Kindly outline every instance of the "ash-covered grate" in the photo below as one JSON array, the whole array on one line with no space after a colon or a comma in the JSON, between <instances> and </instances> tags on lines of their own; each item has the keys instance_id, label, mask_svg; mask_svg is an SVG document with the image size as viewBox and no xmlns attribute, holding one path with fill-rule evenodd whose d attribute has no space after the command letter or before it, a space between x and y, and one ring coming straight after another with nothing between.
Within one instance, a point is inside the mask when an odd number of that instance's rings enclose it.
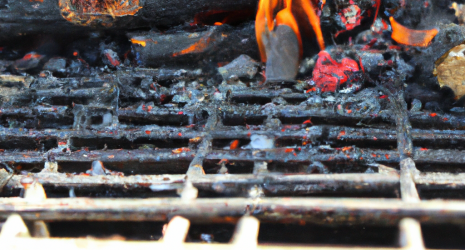
<instances>
[{"instance_id":1,"label":"ash-covered grate","mask_svg":"<svg viewBox=\"0 0 465 250\"><path fill-rule=\"evenodd\" d=\"M446 100L437 89L431 91L409 86L423 79L424 69L414 69L404 61L414 64L422 52L431 59L444 50L439 39L433 42L431 51L398 46L390 40L372 50L372 43L341 45L331 51L365 60L365 69L354 72L352 83L360 83L356 90L345 89L331 92L316 92L303 65L296 81L265 81L265 72L255 60L242 54L258 55L250 13L229 24L219 25L215 18L225 19L256 5L255 1L239 1L235 4L217 4L231 11L226 12L204 11L197 1L192 9L179 13L167 7L166 16L150 17L146 8L154 9L154 0L148 0L140 15L104 12L104 25L120 20L99 35L95 30L71 48L86 48L65 58L47 58L47 64L31 65L38 54L13 60L13 55L0 55L0 194L0 245L6 249L33 247L43 243L52 249L65 248L108 249L112 248L255 249L391 249L464 248L463 227L465 223L464 179L465 147L465 116L461 113L422 107L421 99ZM57 27L73 27L69 32L90 31L66 22L69 18L86 26L99 22L97 12L84 19L66 11L61 2ZM173 27L172 15L182 19L196 11L195 22L209 22ZM442 29L438 37L449 37L449 46L456 45L458 38L450 37L456 27ZM95 52L91 45L96 45L101 63L93 62L84 52ZM314 57L302 61L309 68L316 67ZM34 19L41 4L36 2L29 18ZM12 11L0 3L0 17ZM149 26L156 18L163 33ZM83 6L85 1L72 1L65 6ZM129 1L132 11L138 11L138 1ZM66 31L48 32L60 37L66 35ZM362 7L373 6L364 1L355 1ZM383 1L386 14L390 11L390 5ZM397 58L399 65L393 67L391 58ZM30 30L47 31L35 25ZM458 36L465 38L465 31L461 28ZM107 12L107 1L99 2ZM405 81L405 71L412 74Z\"/></svg>"}]
</instances>

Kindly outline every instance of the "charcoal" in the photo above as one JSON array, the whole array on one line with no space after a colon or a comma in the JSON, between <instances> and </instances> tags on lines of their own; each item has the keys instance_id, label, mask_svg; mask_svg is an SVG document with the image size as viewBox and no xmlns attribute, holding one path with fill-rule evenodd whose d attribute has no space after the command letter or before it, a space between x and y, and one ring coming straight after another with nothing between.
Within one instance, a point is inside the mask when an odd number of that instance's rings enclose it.
<instances>
[{"instance_id":1,"label":"charcoal","mask_svg":"<svg viewBox=\"0 0 465 250\"><path fill-rule=\"evenodd\" d=\"M231 76L236 76L240 78L252 79L258 71L258 68L259 64L247 55L240 55L239 57L233 60L233 61L226 65L218 68L218 71L222 76L224 80L227 80L231 78Z\"/></svg>"},{"instance_id":2,"label":"charcoal","mask_svg":"<svg viewBox=\"0 0 465 250\"><path fill-rule=\"evenodd\" d=\"M332 1L325 4L321 18L321 22L322 30L330 30L334 35L335 39L338 43L345 42L351 38L349 37L354 37L360 32L370 28L370 24L373 22L374 14L376 11L376 5L373 1L361 0L355 1ZM329 44L332 38L328 37L325 39Z\"/></svg>"},{"instance_id":3,"label":"charcoal","mask_svg":"<svg viewBox=\"0 0 465 250\"><path fill-rule=\"evenodd\" d=\"M104 64L110 67L114 67L113 68L121 65L121 62L117 53L110 49L106 49L102 51L102 60Z\"/></svg>"},{"instance_id":4,"label":"charcoal","mask_svg":"<svg viewBox=\"0 0 465 250\"><path fill-rule=\"evenodd\" d=\"M396 20L400 22L407 27L415 29L419 25L422 20L422 17L424 17L429 9L424 7L426 0L414 0L406 2L399 0L383 0L385 6L390 6L386 8L388 12L392 9L396 10L393 16Z\"/></svg>"},{"instance_id":5,"label":"charcoal","mask_svg":"<svg viewBox=\"0 0 465 250\"><path fill-rule=\"evenodd\" d=\"M429 107L436 109L437 107L445 111L451 109L455 101L455 93L451 89L447 87L440 88L437 85L436 88L430 87L426 87L416 84L408 84L408 85L405 91L405 99L408 103L413 101L413 99L418 99L422 103L426 105L427 102L437 103Z\"/></svg>"},{"instance_id":6,"label":"charcoal","mask_svg":"<svg viewBox=\"0 0 465 250\"><path fill-rule=\"evenodd\" d=\"M7 70L14 62L6 60L0 60L0 72L3 72Z\"/></svg>"},{"instance_id":7,"label":"charcoal","mask_svg":"<svg viewBox=\"0 0 465 250\"><path fill-rule=\"evenodd\" d=\"M374 52L364 51L359 54L362 60L363 68L364 66L365 71L373 75L377 75L380 73L382 66L386 64L382 53L378 53Z\"/></svg>"},{"instance_id":8,"label":"charcoal","mask_svg":"<svg viewBox=\"0 0 465 250\"><path fill-rule=\"evenodd\" d=\"M434 101L430 101L432 102L427 102L425 105L425 109L428 110L435 112L442 111L441 105L438 102Z\"/></svg>"},{"instance_id":9,"label":"charcoal","mask_svg":"<svg viewBox=\"0 0 465 250\"><path fill-rule=\"evenodd\" d=\"M30 52L20 59L15 61L13 65L14 69L18 71L25 71L37 68L41 62L44 57L43 55L38 54L35 52Z\"/></svg>"},{"instance_id":10,"label":"charcoal","mask_svg":"<svg viewBox=\"0 0 465 250\"><path fill-rule=\"evenodd\" d=\"M338 113L342 114L346 112L353 112L363 114L376 114L382 110L385 105L379 97L379 93L373 88L366 88L361 91L354 96L343 96L337 101L338 109Z\"/></svg>"},{"instance_id":11,"label":"charcoal","mask_svg":"<svg viewBox=\"0 0 465 250\"><path fill-rule=\"evenodd\" d=\"M191 99L189 97L187 93L186 94L180 95L175 95L172 100L173 103L186 103L190 102Z\"/></svg>"},{"instance_id":12,"label":"charcoal","mask_svg":"<svg viewBox=\"0 0 465 250\"><path fill-rule=\"evenodd\" d=\"M84 60L80 59L75 59L77 60L71 60L69 67L67 69L67 73L68 71L70 75L86 76L90 75L91 71L90 67L89 66Z\"/></svg>"},{"instance_id":13,"label":"charcoal","mask_svg":"<svg viewBox=\"0 0 465 250\"><path fill-rule=\"evenodd\" d=\"M417 99L413 99L411 102L411 106L410 111L412 112L416 112L420 111L422 107L422 103L421 101Z\"/></svg>"},{"instance_id":14,"label":"charcoal","mask_svg":"<svg viewBox=\"0 0 465 250\"><path fill-rule=\"evenodd\" d=\"M304 102L303 103L310 106L317 107L321 107L321 106L323 102L322 98L320 97L322 96L316 95L314 96L313 96L309 98Z\"/></svg>"},{"instance_id":15,"label":"charcoal","mask_svg":"<svg viewBox=\"0 0 465 250\"><path fill-rule=\"evenodd\" d=\"M451 108L450 111L451 113L458 114L465 114L465 108L463 107L453 107L455 108Z\"/></svg>"},{"instance_id":16,"label":"charcoal","mask_svg":"<svg viewBox=\"0 0 465 250\"><path fill-rule=\"evenodd\" d=\"M60 58L56 57L58 58L52 58L44 65L43 70L47 70L53 72L53 73L57 73L64 74L66 71L66 65L67 63L65 58Z\"/></svg>"},{"instance_id":17,"label":"charcoal","mask_svg":"<svg viewBox=\"0 0 465 250\"><path fill-rule=\"evenodd\" d=\"M189 33L185 32L178 32L171 34L167 33L147 32L128 33L128 38L133 42L132 51L140 65L154 67L176 65L185 65L196 68L214 63L231 61L240 55L245 53L253 58L258 58L258 50L254 36L254 27L252 23L248 23L237 28L226 25L208 27L205 31L201 31Z\"/></svg>"}]
</instances>

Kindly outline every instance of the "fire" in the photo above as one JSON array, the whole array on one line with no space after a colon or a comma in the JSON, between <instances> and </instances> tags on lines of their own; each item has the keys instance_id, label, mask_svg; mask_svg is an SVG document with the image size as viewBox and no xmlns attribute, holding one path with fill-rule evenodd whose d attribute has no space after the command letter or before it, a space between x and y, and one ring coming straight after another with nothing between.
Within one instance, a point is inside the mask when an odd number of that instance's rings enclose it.
<instances>
[{"instance_id":1,"label":"fire","mask_svg":"<svg viewBox=\"0 0 465 250\"><path fill-rule=\"evenodd\" d=\"M146 41L134 39L135 38L131 38L131 43L136 44L138 44L144 47L146 46Z\"/></svg>"},{"instance_id":2,"label":"fire","mask_svg":"<svg viewBox=\"0 0 465 250\"><path fill-rule=\"evenodd\" d=\"M425 30L413 30L403 26L395 21L393 17L389 17L392 29L392 36L391 34L392 39L401 44L407 45L424 47L428 46L433 38L437 35L438 31L437 29Z\"/></svg>"},{"instance_id":3,"label":"fire","mask_svg":"<svg viewBox=\"0 0 465 250\"><path fill-rule=\"evenodd\" d=\"M283 25L287 25L293 30L297 37L299 42L300 56L303 53L301 36L296 19L292 11L292 0L260 0L256 17L255 28L256 36L262 61L265 62L267 58L262 36L273 31L276 26ZM320 49L324 49L324 42L320 26L320 21L315 12L315 8L309 0L300 0L293 6L303 9L317 37L317 39ZM283 6L283 8L274 16L276 8Z\"/></svg>"}]
</instances>

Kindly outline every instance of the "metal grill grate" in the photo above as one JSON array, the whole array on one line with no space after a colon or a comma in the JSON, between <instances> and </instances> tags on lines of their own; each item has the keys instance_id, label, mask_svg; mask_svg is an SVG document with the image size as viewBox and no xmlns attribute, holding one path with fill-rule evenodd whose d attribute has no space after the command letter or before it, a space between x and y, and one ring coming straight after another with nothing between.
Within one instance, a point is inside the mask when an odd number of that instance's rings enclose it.
<instances>
[{"instance_id":1,"label":"metal grill grate","mask_svg":"<svg viewBox=\"0 0 465 250\"><path fill-rule=\"evenodd\" d=\"M151 100L138 92L141 79L157 78L159 83L165 81L169 89L167 98L190 91L173 87L172 82L201 81L203 75L198 72L162 72L158 70L138 69L119 75L104 75L91 78L19 78L14 81L28 86L7 97L1 110L1 161L7 168L0 170L0 184L4 198L0 198L0 218L9 220L3 224L1 246L24 248L43 243L52 248L99 248L128 247L153 248L182 247L186 249L225 249L234 248L339 249L353 247L372 249L398 248L413 249L429 248L458 246L461 240L445 242L434 235L428 225L463 225L465 221L465 202L461 201L465 183L461 167L465 158L460 146L465 139L465 133L457 129L465 126L465 117L406 111L401 94L394 93L380 111L369 115L338 110L339 101L324 102L319 106L301 104L315 95L297 90L292 85L251 87L244 90L229 89L224 101L216 101L207 94L213 86L200 86L202 101L188 106L181 102L169 105L140 103ZM104 239L24 238L10 237L30 232L35 236L45 221L53 232L53 223L78 222L169 222L162 241L156 242ZM230 244L184 243L190 222L205 226L228 224L237 225ZM350 235L350 228L377 228L393 239L384 245L371 244L368 240L342 240L347 236L326 234L327 241L305 236L315 228L332 232L339 230ZM230 142L237 139L240 146L249 144L253 135L263 135L273 139L274 148L265 149L243 148L228 149ZM88 176L82 173L90 169L92 161L102 161L106 168L125 174ZM17 198L31 179L36 180L45 191L47 199L38 193L25 192L24 198ZM296 237L267 234L267 227L282 230L290 229ZM277 98L286 102L281 105L269 104ZM326 168L308 167L318 161ZM13 213L28 222L29 230L23 224ZM7 172L8 167L29 172ZM422 237L422 230L431 238ZM450 201L436 198L455 198Z\"/></svg>"}]
</instances>

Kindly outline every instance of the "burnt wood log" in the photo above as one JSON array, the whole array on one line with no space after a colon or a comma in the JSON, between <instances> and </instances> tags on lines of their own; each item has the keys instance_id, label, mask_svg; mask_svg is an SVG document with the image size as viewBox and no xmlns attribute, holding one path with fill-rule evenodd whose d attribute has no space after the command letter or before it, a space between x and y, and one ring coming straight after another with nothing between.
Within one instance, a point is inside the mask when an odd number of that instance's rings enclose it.
<instances>
[{"instance_id":1,"label":"burnt wood log","mask_svg":"<svg viewBox=\"0 0 465 250\"><path fill-rule=\"evenodd\" d=\"M170 34L166 34L155 32L146 32L128 33L127 35L133 44L132 49L138 63L145 66L152 67L158 67L164 65L178 65L181 63L188 63L192 66L197 67L200 65L192 65L194 61L201 65L211 63L224 62L228 62L244 53L258 60L258 49L255 36L254 22L250 22L236 28L228 25L214 26L209 27L204 31L188 33L189 32L182 32Z\"/></svg>"},{"instance_id":2,"label":"burnt wood log","mask_svg":"<svg viewBox=\"0 0 465 250\"><path fill-rule=\"evenodd\" d=\"M5 0L0 2L0 38L7 38L13 36L48 33L53 34L78 34L75 32L84 32L99 29L125 28L130 29L145 27L168 27L193 21L195 16L200 13L213 13L217 12L232 13L243 10L247 11L256 9L257 0L221 1L199 0L192 1L184 0L127 0L123 1L107 0L30 0Z\"/></svg>"}]
</instances>

